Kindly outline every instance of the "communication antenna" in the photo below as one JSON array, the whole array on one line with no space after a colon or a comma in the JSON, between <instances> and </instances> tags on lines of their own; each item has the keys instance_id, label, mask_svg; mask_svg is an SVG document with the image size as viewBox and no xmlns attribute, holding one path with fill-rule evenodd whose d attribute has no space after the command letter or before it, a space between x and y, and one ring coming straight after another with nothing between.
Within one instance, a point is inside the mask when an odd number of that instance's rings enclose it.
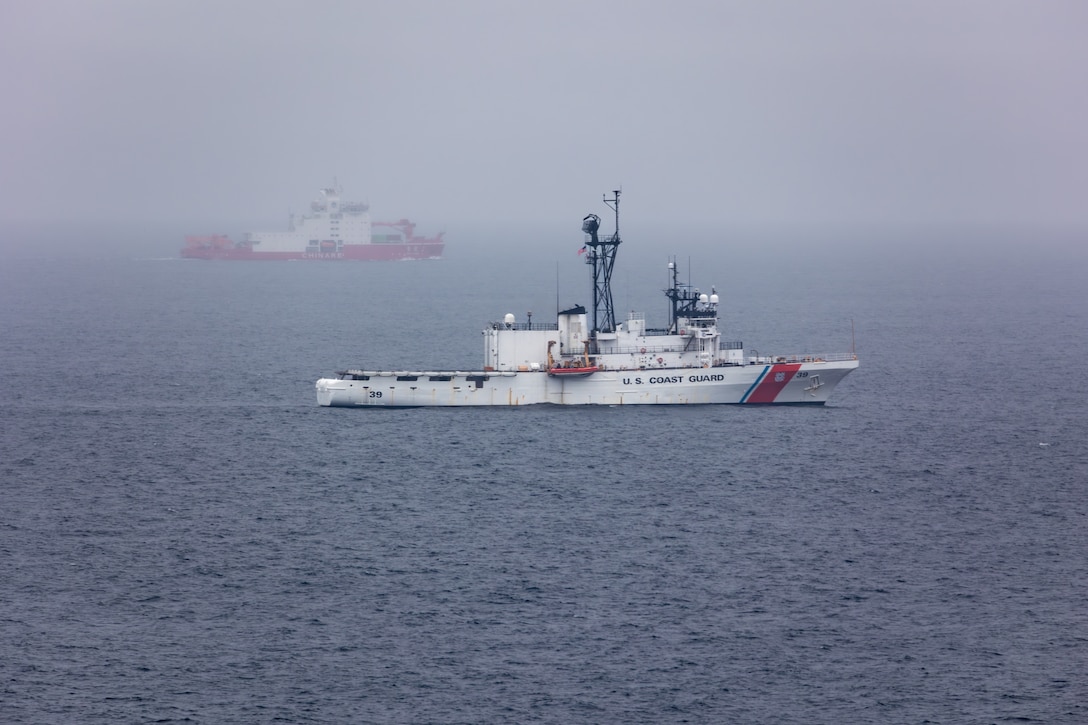
<instances>
[{"instance_id":1,"label":"communication antenna","mask_svg":"<svg viewBox=\"0 0 1088 725\"><path fill-rule=\"evenodd\" d=\"M556 280L555 284L556 302L556 315L558 316L560 309L560 276L559 263L557 260L556 265Z\"/></svg>"}]
</instances>

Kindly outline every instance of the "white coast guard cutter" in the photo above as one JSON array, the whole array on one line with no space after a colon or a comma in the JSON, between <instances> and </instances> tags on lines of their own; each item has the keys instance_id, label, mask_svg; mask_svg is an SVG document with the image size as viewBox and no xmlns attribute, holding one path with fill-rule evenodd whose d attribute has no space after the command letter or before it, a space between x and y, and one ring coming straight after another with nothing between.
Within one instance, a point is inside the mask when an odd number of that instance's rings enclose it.
<instances>
[{"instance_id":1,"label":"white coast guard cutter","mask_svg":"<svg viewBox=\"0 0 1088 725\"><path fill-rule=\"evenodd\" d=\"M746 355L742 343L722 340L717 324L718 294L701 293L678 281L675 261L669 263L671 286L665 293L672 303L668 328L648 328L643 315L631 313L626 321L616 324L610 282L620 238L618 209L620 192L605 201L616 214L616 233L603 238L598 236L600 218L590 213L583 221L586 243L586 262L593 268L593 318L582 305L558 312L556 323L518 322L508 313L502 321L489 323L484 331L484 366L476 371L391 371L348 369L316 382L317 401L322 406L513 406L545 403L566 405L685 404L824 404L838 383L859 365L855 354Z\"/></svg>"}]
</instances>

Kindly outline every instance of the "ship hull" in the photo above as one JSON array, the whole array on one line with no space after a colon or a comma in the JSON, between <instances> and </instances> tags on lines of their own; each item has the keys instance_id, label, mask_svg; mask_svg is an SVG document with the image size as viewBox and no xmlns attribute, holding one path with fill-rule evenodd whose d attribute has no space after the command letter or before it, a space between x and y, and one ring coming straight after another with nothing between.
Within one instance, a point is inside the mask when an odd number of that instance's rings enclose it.
<instances>
[{"instance_id":1,"label":"ship hull","mask_svg":"<svg viewBox=\"0 0 1088 725\"><path fill-rule=\"evenodd\" d=\"M340 378L326 378L316 381L317 402L324 407L419 407L514 406L541 404L570 405L661 405L734 404L823 405L839 382L857 367L857 360L787 364L760 364L704 368L662 368L650 370L603 370L584 377L556 377L543 371L417 372L359 372Z\"/></svg>"},{"instance_id":2,"label":"ship hull","mask_svg":"<svg viewBox=\"0 0 1088 725\"><path fill-rule=\"evenodd\" d=\"M187 248L182 251L182 257L194 259L238 261L285 261L296 260L319 261L399 261L437 259L441 258L444 248L444 243L432 243L430 244L376 244L344 245L341 252L274 251L260 252L247 247L240 247L223 249L207 248Z\"/></svg>"}]
</instances>

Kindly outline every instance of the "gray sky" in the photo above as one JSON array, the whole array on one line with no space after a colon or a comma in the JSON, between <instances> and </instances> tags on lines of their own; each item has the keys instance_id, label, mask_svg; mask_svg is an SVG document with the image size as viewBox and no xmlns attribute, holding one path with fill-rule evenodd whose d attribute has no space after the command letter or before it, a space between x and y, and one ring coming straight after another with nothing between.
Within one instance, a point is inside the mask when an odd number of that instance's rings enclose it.
<instances>
[{"instance_id":1,"label":"gray sky","mask_svg":"<svg viewBox=\"0 0 1088 725\"><path fill-rule=\"evenodd\" d=\"M0 3L0 221L168 221L281 219L305 206L318 188L338 179L347 197L367 199L377 218L409 216L430 227L465 220L554 221L600 210L601 194L622 184L626 216L749 223L1088 222L1088 1L924 1L621 1L375 0L371 2L40 0Z\"/></svg>"}]
</instances>

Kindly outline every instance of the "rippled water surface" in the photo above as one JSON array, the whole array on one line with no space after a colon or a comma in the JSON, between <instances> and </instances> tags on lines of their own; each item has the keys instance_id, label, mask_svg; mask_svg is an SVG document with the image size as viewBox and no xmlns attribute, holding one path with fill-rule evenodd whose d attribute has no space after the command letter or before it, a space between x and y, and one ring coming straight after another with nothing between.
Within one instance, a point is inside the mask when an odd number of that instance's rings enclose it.
<instances>
[{"instance_id":1,"label":"rippled water surface","mask_svg":"<svg viewBox=\"0 0 1088 725\"><path fill-rule=\"evenodd\" d=\"M1076 252L975 257L887 251L783 262L770 248L729 264L698 266L723 291L723 323L748 347L770 352L847 351L853 322L861 365L824 408L701 407L348 410L316 407L312 381L343 366L466 369L481 364L483 322L534 307L547 320L559 287L569 303L586 303L579 267L558 283L546 268L466 253L426 264L214 264L173 260L17 261L0 268L0 646L0 720L7 722L395 722L1078 723L1088 721L1088 381L1079 361L1088 358L1088 259ZM632 268L616 305L665 316L664 280Z\"/></svg>"}]
</instances>

